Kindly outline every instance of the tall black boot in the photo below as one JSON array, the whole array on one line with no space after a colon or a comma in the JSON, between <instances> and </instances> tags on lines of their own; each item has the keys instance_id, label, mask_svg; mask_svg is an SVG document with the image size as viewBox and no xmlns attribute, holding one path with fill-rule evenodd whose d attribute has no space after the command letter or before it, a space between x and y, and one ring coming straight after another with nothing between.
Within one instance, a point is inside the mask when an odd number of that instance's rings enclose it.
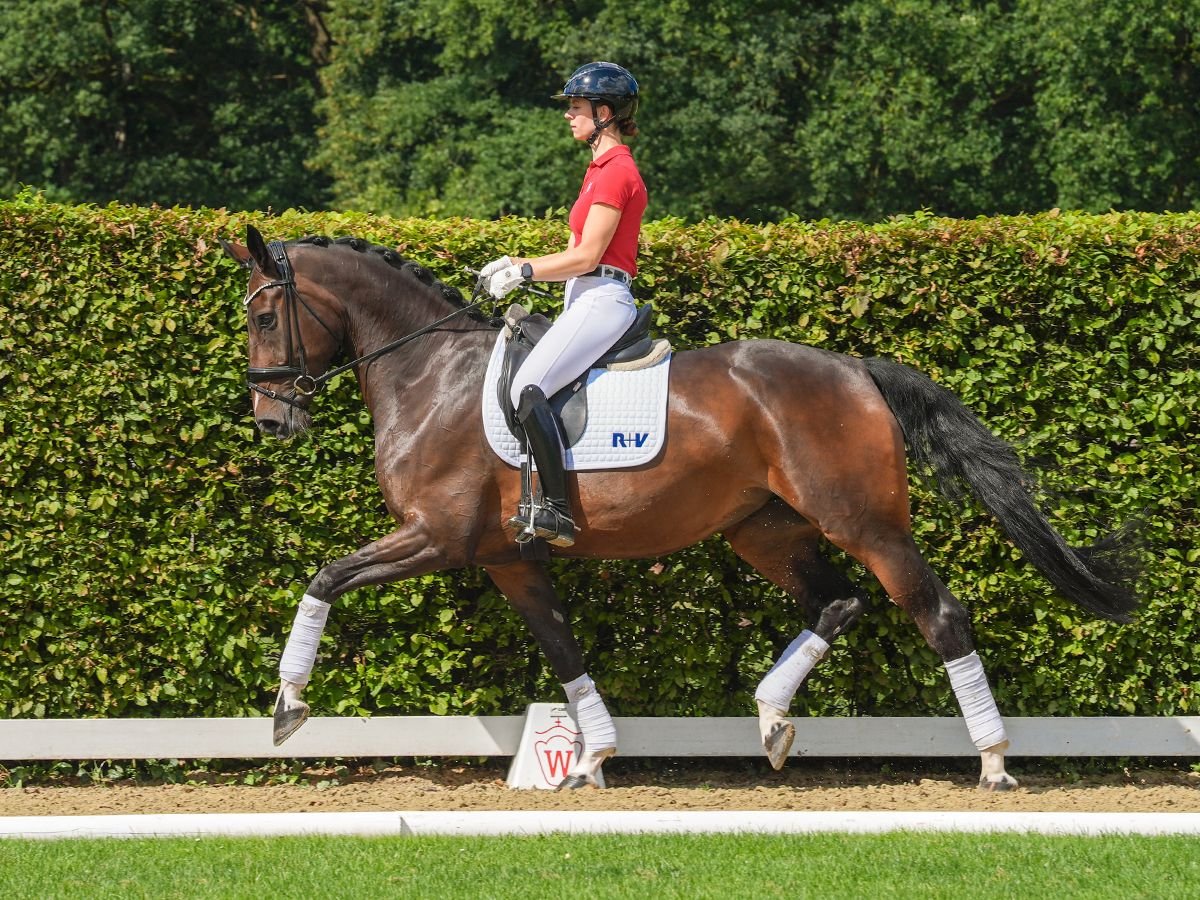
<instances>
[{"instance_id":1,"label":"tall black boot","mask_svg":"<svg viewBox=\"0 0 1200 900\"><path fill-rule=\"evenodd\" d=\"M522 390L516 415L525 432L528 445L536 463L543 502L534 504L532 525L535 536L543 538L555 546L568 547L574 544L576 530L572 517L566 489L566 476L563 459L563 443L557 417L541 389L533 384ZM530 516L520 514L509 520L509 524L525 529L529 528Z\"/></svg>"}]
</instances>

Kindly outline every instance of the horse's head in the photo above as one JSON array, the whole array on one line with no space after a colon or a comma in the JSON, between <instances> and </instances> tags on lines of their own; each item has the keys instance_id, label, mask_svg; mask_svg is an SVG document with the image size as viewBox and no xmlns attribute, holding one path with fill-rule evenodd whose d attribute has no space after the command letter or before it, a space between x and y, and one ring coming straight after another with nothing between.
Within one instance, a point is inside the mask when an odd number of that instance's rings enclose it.
<instances>
[{"instance_id":1,"label":"horse's head","mask_svg":"<svg viewBox=\"0 0 1200 900\"><path fill-rule=\"evenodd\" d=\"M251 272L245 302L249 335L249 379L254 417L261 432L284 439L307 429L312 422L308 408L345 336L344 317L337 301L311 277L298 276L283 242L266 243L255 227L247 226L247 245L221 241L226 252Z\"/></svg>"}]
</instances>

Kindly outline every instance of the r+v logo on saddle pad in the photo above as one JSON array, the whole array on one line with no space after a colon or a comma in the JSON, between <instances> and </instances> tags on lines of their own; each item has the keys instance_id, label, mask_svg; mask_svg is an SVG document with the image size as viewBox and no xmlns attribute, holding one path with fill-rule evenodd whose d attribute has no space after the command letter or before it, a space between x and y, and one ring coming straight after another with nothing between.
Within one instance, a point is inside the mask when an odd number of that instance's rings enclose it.
<instances>
[{"instance_id":1,"label":"r+v logo on saddle pad","mask_svg":"<svg viewBox=\"0 0 1200 900\"><path fill-rule=\"evenodd\" d=\"M631 433L613 432L611 446L615 448L624 448L628 447L641 448L649 438L651 434L637 432Z\"/></svg>"}]
</instances>

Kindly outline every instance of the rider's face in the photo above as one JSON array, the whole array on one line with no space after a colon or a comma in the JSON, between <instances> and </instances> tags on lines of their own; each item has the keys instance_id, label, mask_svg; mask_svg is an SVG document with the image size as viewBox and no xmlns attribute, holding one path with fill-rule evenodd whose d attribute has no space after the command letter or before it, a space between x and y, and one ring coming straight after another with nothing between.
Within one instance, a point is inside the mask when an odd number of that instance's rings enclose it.
<instances>
[{"instance_id":1,"label":"rider's face","mask_svg":"<svg viewBox=\"0 0 1200 900\"><path fill-rule=\"evenodd\" d=\"M591 103L585 99L576 97L570 98L564 116L570 124L573 137L577 140L586 140L591 134L594 127L591 110Z\"/></svg>"},{"instance_id":2,"label":"rider's face","mask_svg":"<svg viewBox=\"0 0 1200 900\"><path fill-rule=\"evenodd\" d=\"M587 141L594 131L595 123L593 118L591 102L585 98L571 97L564 116L570 124L573 137L577 140ZM601 106L600 113L603 117L608 110L608 106Z\"/></svg>"}]
</instances>

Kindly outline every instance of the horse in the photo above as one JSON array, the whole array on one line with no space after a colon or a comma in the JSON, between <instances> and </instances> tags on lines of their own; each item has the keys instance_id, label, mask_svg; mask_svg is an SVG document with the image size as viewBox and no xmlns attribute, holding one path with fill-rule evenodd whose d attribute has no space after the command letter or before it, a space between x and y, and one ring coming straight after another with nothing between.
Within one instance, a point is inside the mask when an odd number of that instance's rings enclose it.
<instances>
[{"instance_id":1,"label":"horse","mask_svg":"<svg viewBox=\"0 0 1200 900\"><path fill-rule=\"evenodd\" d=\"M658 458L634 468L569 472L569 495L581 529L573 546L546 548L553 558L622 559L661 557L719 533L743 560L796 601L807 624L767 674L755 695L763 749L773 768L783 767L796 735L786 709L805 678L827 650L868 609L868 595L828 558L830 544L864 565L942 660L981 760L980 790L1006 790L1018 783L1005 770L1006 732L975 649L969 613L924 560L913 539L909 515L909 458L949 496L968 489L998 521L1009 539L1062 595L1096 617L1127 623L1136 609L1136 563L1127 529L1082 549L1070 546L1032 499L1033 483L1011 446L990 431L956 396L910 366L882 358L863 359L769 338L674 352L670 365L666 438ZM283 655L273 721L275 744L284 742L310 714L302 697L330 607L347 591L462 567L481 566L524 622L565 691L583 733L583 748L559 789L599 785L602 765L617 749L615 729L542 559L525 552L507 522L521 499L521 475L487 446L480 412L485 370L498 336L497 322L418 264L356 238L309 237L269 243L250 225L245 244L221 241L227 254L247 269L248 369L254 421L265 436L288 439L312 427L314 399L331 377L353 370L374 423L376 478L396 530L319 569L299 605ZM339 351L353 359L334 367Z\"/></svg>"}]
</instances>

